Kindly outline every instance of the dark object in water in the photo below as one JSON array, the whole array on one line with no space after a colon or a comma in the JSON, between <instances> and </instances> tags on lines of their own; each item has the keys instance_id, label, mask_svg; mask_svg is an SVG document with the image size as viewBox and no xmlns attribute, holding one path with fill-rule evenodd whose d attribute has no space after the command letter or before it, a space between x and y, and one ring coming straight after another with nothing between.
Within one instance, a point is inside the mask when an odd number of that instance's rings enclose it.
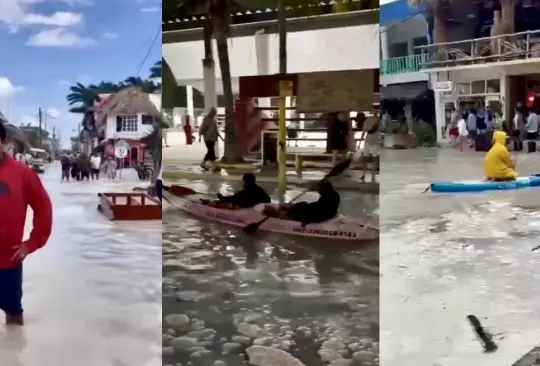
<instances>
[{"instance_id":1,"label":"dark object in water","mask_svg":"<svg viewBox=\"0 0 540 366\"><path fill-rule=\"evenodd\" d=\"M468 315L467 318L471 325L475 333L482 343L484 350L484 352L489 353L494 352L499 348L492 339L492 335L483 328L480 322L476 316L472 315Z\"/></svg>"}]
</instances>

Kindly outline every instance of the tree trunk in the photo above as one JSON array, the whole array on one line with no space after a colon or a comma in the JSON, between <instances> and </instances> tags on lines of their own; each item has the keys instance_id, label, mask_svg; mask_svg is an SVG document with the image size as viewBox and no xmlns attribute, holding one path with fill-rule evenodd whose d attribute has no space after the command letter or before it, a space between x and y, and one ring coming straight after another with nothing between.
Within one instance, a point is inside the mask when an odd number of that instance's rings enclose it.
<instances>
[{"instance_id":1,"label":"tree trunk","mask_svg":"<svg viewBox=\"0 0 540 366\"><path fill-rule=\"evenodd\" d=\"M239 155L236 145L236 126L234 112L234 101L230 69L230 64L228 52L227 35L227 30L228 14L223 16L214 17L214 22L218 56L221 72L221 76L222 80L225 106L225 131L224 154L221 160L224 163L233 164L243 161Z\"/></svg>"},{"instance_id":2,"label":"tree trunk","mask_svg":"<svg viewBox=\"0 0 540 366\"><path fill-rule=\"evenodd\" d=\"M501 18L502 28L504 32L503 34L511 34L515 33L515 9L514 0L500 0L501 10Z\"/></svg>"},{"instance_id":3,"label":"tree trunk","mask_svg":"<svg viewBox=\"0 0 540 366\"><path fill-rule=\"evenodd\" d=\"M434 43L446 43L445 25L444 16L444 11L443 6L435 2L433 10L434 22Z\"/></svg>"},{"instance_id":4,"label":"tree trunk","mask_svg":"<svg viewBox=\"0 0 540 366\"><path fill-rule=\"evenodd\" d=\"M445 25L445 21L444 10L442 5L439 1L435 1L433 7L434 27L434 38L433 43L435 44L446 43ZM436 61L442 61L446 59L444 53L445 45L439 45L434 47Z\"/></svg>"}]
</instances>

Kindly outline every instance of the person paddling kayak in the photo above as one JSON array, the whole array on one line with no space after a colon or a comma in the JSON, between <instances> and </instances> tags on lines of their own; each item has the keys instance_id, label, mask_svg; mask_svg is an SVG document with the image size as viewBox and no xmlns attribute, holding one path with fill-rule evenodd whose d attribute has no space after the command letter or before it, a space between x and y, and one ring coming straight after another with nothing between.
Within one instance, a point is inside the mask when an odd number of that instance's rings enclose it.
<instances>
[{"instance_id":1,"label":"person paddling kayak","mask_svg":"<svg viewBox=\"0 0 540 366\"><path fill-rule=\"evenodd\" d=\"M52 205L49 197L36 173L23 163L15 161L4 149L6 141L6 129L0 121L0 261L0 310L4 311L6 318L6 324L22 326L24 324L22 303L23 263L27 256L44 246L50 237L52 226ZM33 210L33 228L28 239L23 240L26 217L28 206Z\"/></svg>"},{"instance_id":2,"label":"person paddling kayak","mask_svg":"<svg viewBox=\"0 0 540 366\"><path fill-rule=\"evenodd\" d=\"M250 208L262 203L270 203L271 199L265 190L256 184L256 178L254 174L250 173L245 173L242 178L243 184L243 189L231 196L225 196L218 194L217 196L219 200L240 208Z\"/></svg>"},{"instance_id":3,"label":"person paddling kayak","mask_svg":"<svg viewBox=\"0 0 540 366\"><path fill-rule=\"evenodd\" d=\"M340 196L329 181L323 179L318 183L317 192L320 196L318 200L310 203L306 202L299 202L290 207L287 212L287 217L292 220L301 222L304 224L320 223L334 218L337 214L340 204Z\"/></svg>"},{"instance_id":4,"label":"person paddling kayak","mask_svg":"<svg viewBox=\"0 0 540 366\"><path fill-rule=\"evenodd\" d=\"M277 209L268 205L264 210L264 214L270 217L276 217L300 222L304 225L324 222L333 218L337 215L340 204L340 196L328 180L324 179L317 183L317 192L320 196L318 200L314 202L300 202L293 204L282 205Z\"/></svg>"},{"instance_id":5,"label":"person paddling kayak","mask_svg":"<svg viewBox=\"0 0 540 366\"><path fill-rule=\"evenodd\" d=\"M493 135L493 145L487 154L484 160L484 173L487 181L506 181L515 180L517 176L515 169L515 162L512 158L506 146L507 136L505 132L501 131L495 131Z\"/></svg>"}]
</instances>

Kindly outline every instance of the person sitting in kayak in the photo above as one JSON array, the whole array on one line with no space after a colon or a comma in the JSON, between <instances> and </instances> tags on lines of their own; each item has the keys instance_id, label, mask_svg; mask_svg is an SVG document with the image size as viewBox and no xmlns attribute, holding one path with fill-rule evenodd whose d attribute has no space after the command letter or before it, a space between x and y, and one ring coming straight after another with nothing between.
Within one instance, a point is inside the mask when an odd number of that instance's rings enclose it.
<instances>
[{"instance_id":1,"label":"person sitting in kayak","mask_svg":"<svg viewBox=\"0 0 540 366\"><path fill-rule=\"evenodd\" d=\"M337 215L340 204L340 196L331 183L327 180L323 179L318 183L317 192L320 196L318 200L314 202L300 202L292 205L286 206L286 218L295 221L299 221L304 225L308 224L319 223L332 219Z\"/></svg>"},{"instance_id":2,"label":"person sitting in kayak","mask_svg":"<svg viewBox=\"0 0 540 366\"><path fill-rule=\"evenodd\" d=\"M217 196L219 200L240 208L250 208L262 203L270 203L271 199L265 190L256 184L256 179L254 174L250 173L245 173L242 178L243 184L243 189L231 196L225 196L218 194Z\"/></svg>"},{"instance_id":3,"label":"person sitting in kayak","mask_svg":"<svg viewBox=\"0 0 540 366\"><path fill-rule=\"evenodd\" d=\"M493 145L487 154L484 160L484 172L485 176L488 181L508 181L515 180L517 176L515 169L515 162L512 158L506 146L507 140L507 136L505 132L501 131L495 131L493 135Z\"/></svg>"}]
</instances>

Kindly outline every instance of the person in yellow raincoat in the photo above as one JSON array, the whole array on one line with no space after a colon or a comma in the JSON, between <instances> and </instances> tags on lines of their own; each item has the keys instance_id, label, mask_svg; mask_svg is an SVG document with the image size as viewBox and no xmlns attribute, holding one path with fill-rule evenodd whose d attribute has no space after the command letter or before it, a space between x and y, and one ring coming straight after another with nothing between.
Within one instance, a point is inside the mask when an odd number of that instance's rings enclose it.
<instances>
[{"instance_id":1,"label":"person in yellow raincoat","mask_svg":"<svg viewBox=\"0 0 540 366\"><path fill-rule=\"evenodd\" d=\"M484 160L484 173L487 180L492 181L504 181L515 180L517 176L515 169L515 162L512 158L506 146L507 136L505 132L501 131L495 131L493 137L493 145L487 154Z\"/></svg>"}]
</instances>

